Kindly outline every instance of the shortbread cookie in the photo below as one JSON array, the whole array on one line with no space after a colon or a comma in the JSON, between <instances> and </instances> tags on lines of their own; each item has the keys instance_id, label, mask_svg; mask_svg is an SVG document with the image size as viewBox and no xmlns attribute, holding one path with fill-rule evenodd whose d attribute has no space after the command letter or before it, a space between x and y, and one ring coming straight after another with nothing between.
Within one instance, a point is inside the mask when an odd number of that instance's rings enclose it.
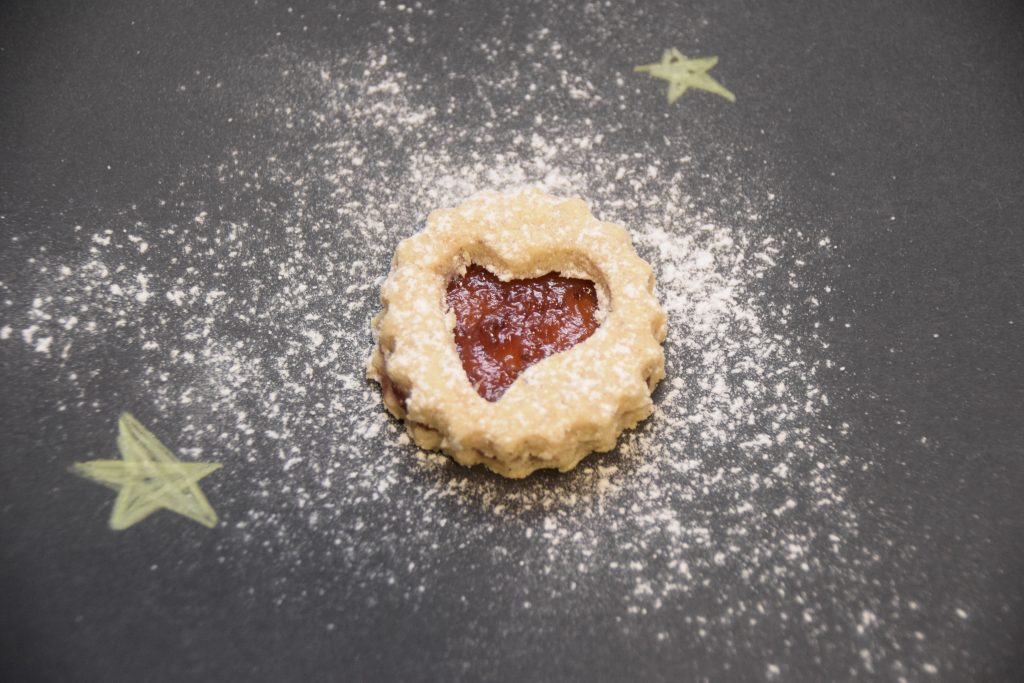
<instances>
[{"instance_id":1,"label":"shortbread cookie","mask_svg":"<svg viewBox=\"0 0 1024 683\"><path fill-rule=\"evenodd\" d=\"M612 450L620 433L652 414L651 392L665 374L661 344L666 334L666 317L655 296L653 271L636 253L624 227L595 219L581 198L559 199L533 189L504 193L481 193L458 207L431 212L424 230L399 244L381 294L382 311L371 323L377 342L369 362L368 376L381 384L385 406L404 422L415 443L423 449L441 449L465 466L481 464L506 477L521 478L542 467L569 471L590 452Z\"/></svg>"}]
</instances>

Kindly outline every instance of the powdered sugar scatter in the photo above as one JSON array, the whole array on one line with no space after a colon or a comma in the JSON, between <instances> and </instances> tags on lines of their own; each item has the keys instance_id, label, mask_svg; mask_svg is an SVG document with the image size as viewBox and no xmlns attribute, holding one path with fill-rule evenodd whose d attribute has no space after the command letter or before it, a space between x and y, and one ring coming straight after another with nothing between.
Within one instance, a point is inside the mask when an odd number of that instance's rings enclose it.
<instances>
[{"instance_id":1,"label":"powdered sugar scatter","mask_svg":"<svg viewBox=\"0 0 1024 683\"><path fill-rule=\"evenodd\" d=\"M501 45L481 45L481 55L509 63L499 78L478 77L477 98L469 104L444 94L443 83L423 84L384 50L360 48L318 63L280 54L268 59L246 107L232 116L239 129L276 130L271 139L219 151L208 166L190 169L178 186L102 223L62 227L62 239L76 241L78 257L63 260L41 251L25 264L34 274L35 292L0 308L0 339L6 352L58 367L69 397L58 409L95 416L96 429L110 431L119 410L132 409L183 456L222 460L225 474L207 489L223 520L220 555L272 561L274 582L250 588L274 598L331 600L339 574L350 577L345 595L392 593L412 608L457 571L486 574L495 591L529 612L571 595L583 621L594 602L614 602L622 637L640 637L649 614L668 613L681 629L648 634L665 648L678 639L715 639L740 653L757 651L767 678L786 678L787 651L837 631L850 646L829 656L855 670L903 675L921 671L925 642L897 643L886 625L900 620L904 606L869 589L873 559L857 544L858 516L846 496L842 474L854 465L816 374L828 356L816 336L793 336L791 319L817 316L815 293L802 280L802 258L827 258L828 244L812 227L766 230L777 190L763 174L724 168L715 182L662 139L621 144L633 121L623 111L635 90L621 78L602 90L580 62L571 71L558 66L572 59L554 36L533 32L524 57ZM378 292L396 242L418 229L431 209L455 204L477 191L526 185L586 198L597 217L624 223L659 276L659 295L670 316L666 380L655 395L658 410L640 429L624 436L618 452L590 458L574 473L510 482L459 468L435 453L417 453L363 375ZM131 395L109 396L95 382L140 367ZM289 583L304 562L330 566L332 578ZM448 126L447 115L468 106L479 115L474 129Z\"/></svg>"}]
</instances>

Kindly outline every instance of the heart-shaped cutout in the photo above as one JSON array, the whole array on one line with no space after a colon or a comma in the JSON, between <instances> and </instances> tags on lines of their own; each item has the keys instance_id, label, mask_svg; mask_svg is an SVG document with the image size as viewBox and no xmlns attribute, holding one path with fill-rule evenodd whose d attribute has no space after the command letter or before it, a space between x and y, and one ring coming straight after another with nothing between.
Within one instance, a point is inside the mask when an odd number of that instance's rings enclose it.
<instances>
[{"instance_id":1,"label":"heart-shaped cutout","mask_svg":"<svg viewBox=\"0 0 1024 683\"><path fill-rule=\"evenodd\" d=\"M456 346L469 381L480 395L488 401L497 401L526 369L552 354L567 350L590 337L599 326L597 292L593 282L552 273L534 278L503 281L483 267L473 264L468 267L465 274L452 280L447 287L446 302L457 318L454 333Z\"/></svg>"}]
</instances>

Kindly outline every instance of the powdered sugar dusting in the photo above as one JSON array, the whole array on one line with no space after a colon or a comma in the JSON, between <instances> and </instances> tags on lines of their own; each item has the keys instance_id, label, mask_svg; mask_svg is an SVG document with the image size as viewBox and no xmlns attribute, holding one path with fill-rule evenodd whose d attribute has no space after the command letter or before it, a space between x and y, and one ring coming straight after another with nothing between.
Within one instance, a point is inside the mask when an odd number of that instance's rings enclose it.
<instances>
[{"instance_id":1,"label":"powdered sugar dusting","mask_svg":"<svg viewBox=\"0 0 1024 683\"><path fill-rule=\"evenodd\" d=\"M79 256L63 260L41 250L24 264L34 273L35 291L0 308L0 340L6 353L58 368L68 397L57 409L95 416L96 430L106 430L122 408L150 417L150 427L182 455L225 462L222 484L213 483L210 498L224 521L218 551L225 558L270 561L273 581L249 588L274 598L330 600L337 587L329 577L311 581L299 568L316 562L353 578L346 591L373 596L386 589L414 609L424 594L449 583L455 570L482 574L524 612L571 600L585 620L594 601L613 602L622 637L642 637L648 616L661 613L680 628L653 634L655 643L714 639L738 653L759 653L766 678L785 678L787 653L828 633L842 633L849 646L828 656L866 673L934 673L925 641L892 634L907 606L871 587L873 559L858 543L858 514L844 487L844 473L857 465L816 376L828 356L817 336L795 336L791 319L817 317L817 300L802 276L803 258L828 258L829 245L813 228L767 229L776 191L766 173L724 167L717 182L662 140L620 144L633 122L621 113L634 92L621 77L605 91L582 69L536 69L534 59L570 60L556 37L535 31L525 58L499 46L482 46L483 53L513 61L502 79L481 79L471 104L433 95L386 52L370 47L314 63L282 53L267 59L248 104L232 116L242 130L273 123L274 139L223 150L207 165L189 170L179 186L95 225L65 226ZM618 452L589 458L570 475L543 474L518 483L459 468L438 454L418 452L382 407L377 386L363 379L371 316L396 243L418 229L431 209L456 204L481 189L505 189L525 185L586 199L597 217L624 223L659 277L659 296L668 313L667 378L655 393L656 414L621 440ZM130 395L109 396L96 382L141 367ZM449 127L446 113L466 106L481 115L476 129Z\"/></svg>"}]
</instances>

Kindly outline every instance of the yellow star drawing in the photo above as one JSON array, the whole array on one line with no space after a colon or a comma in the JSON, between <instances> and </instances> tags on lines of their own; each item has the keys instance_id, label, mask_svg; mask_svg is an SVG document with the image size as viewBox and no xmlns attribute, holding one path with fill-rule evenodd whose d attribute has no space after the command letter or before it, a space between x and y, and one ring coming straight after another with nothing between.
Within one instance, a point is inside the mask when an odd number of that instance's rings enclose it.
<instances>
[{"instance_id":1,"label":"yellow star drawing","mask_svg":"<svg viewBox=\"0 0 1024 683\"><path fill-rule=\"evenodd\" d=\"M688 59L676 49L664 50L661 62L652 64L638 66L634 67L634 72L647 72L653 77L669 81L668 100L670 104L683 95L688 88L695 88L719 95L731 102L735 102L735 95L712 78L707 72L718 63L718 57Z\"/></svg>"},{"instance_id":2,"label":"yellow star drawing","mask_svg":"<svg viewBox=\"0 0 1024 683\"><path fill-rule=\"evenodd\" d=\"M74 464L71 469L75 473L119 491L109 522L111 529L123 530L144 519L160 508L166 508L211 528L215 526L218 518L216 513L197 484L199 480L221 467L221 463L181 462L150 432L130 414L123 412L118 421L119 432L117 442L123 460L97 460Z\"/></svg>"}]
</instances>

